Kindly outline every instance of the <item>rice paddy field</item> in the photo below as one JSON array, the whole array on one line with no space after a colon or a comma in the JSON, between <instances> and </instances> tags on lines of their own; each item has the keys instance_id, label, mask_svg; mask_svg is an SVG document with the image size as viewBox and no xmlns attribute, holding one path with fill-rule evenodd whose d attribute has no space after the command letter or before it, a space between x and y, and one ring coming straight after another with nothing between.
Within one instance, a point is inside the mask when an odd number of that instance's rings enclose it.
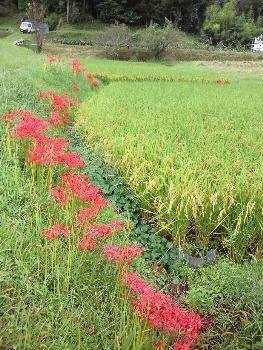
<instances>
[{"instance_id":1,"label":"rice paddy field","mask_svg":"<svg viewBox=\"0 0 263 350\"><path fill-rule=\"evenodd\" d=\"M253 73L247 74L244 68L240 73L236 73L232 66L226 68L224 73L216 67L209 67L188 63L179 63L169 66L151 63L118 62L87 60L86 65L91 72L100 72L99 76L109 83L100 93L82 105L78 120L78 126L88 142L92 144L95 150L103 154L109 163L114 165L136 193L140 205L146 216L150 216L155 218L161 231L170 234L176 245L182 247L191 242L200 247L214 246L225 251L233 258L238 260L251 254L260 258L263 253L262 200L263 180L262 136L263 128L262 115L263 81L261 76Z\"/></svg>"}]
</instances>

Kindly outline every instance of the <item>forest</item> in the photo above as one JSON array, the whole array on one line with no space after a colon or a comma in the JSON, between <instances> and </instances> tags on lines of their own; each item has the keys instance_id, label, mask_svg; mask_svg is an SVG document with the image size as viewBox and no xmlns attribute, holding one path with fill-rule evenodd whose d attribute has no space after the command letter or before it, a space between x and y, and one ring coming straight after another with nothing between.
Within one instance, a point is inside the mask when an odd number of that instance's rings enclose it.
<instances>
[{"instance_id":1,"label":"forest","mask_svg":"<svg viewBox=\"0 0 263 350\"><path fill-rule=\"evenodd\" d=\"M262 34L263 30L263 0L54 0L43 0L42 3L48 20L54 28L57 24L62 16L70 23L77 23L86 22L94 19L109 23L124 23L131 26L144 26L153 23L164 24L166 18L173 22L176 27L186 32L201 35L214 45L221 44L234 47L237 42L242 45L250 42L253 37ZM29 0L17 0L15 3L19 11L26 13Z\"/></svg>"}]
</instances>

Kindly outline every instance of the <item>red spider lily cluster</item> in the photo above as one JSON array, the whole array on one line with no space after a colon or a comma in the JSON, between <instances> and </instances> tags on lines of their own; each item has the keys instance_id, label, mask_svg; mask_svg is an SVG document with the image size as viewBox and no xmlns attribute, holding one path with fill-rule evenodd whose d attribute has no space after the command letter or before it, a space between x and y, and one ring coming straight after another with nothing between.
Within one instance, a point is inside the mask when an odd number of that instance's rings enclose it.
<instances>
[{"instance_id":1,"label":"red spider lily cluster","mask_svg":"<svg viewBox=\"0 0 263 350\"><path fill-rule=\"evenodd\" d=\"M46 58L49 62L51 64L58 62L64 62L64 60L61 56L61 55L58 54L58 55L53 56L49 53L47 53L46 56Z\"/></svg>"},{"instance_id":2,"label":"red spider lily cluster","mask_svg":"<svg viewBox=\"0 0 263 350\"><path fill-rule=\"evenodd\" d=\"M86 73L86 71L85 67L82 66L79 60L73 60L72 63L72 71L75 73ZM90 86L92 89L96 89L100 87L100 85L98 81L96 80L92 74L87 74L86 78L90 85ZM77 84L73 83L73 88L78 91L79 91L80 88L79 87Z\"/></svg>"},{"instance_id":3,"label":"red spider lily cluster","mask_svg":"<svg viewBox=\"0 0 263 350\"><path fill-rule=\"evenodd\" d=\"M95 89L100 87L99 82L96 80L95 80L93 75L92 74L88 74L87 76L87 80L90 84L91 88Z\"/></svg>"},{"instance_id":4,"label":"red spider lily cluster","mask_svg":"<svg viewBox=\"0 0 263 350\"><path fill-rule=\"evenodd\" d=\"M54 240L54 239L62 236L67 237L69 236L70 232L70 228L69 226L57 225L52 227L47 230L43 230L42 232L42 236L46 238L49 241Z\"/></svg>"},{"instance_id":5,"label":"red spider lily cluster","mask_svg":"<svg viewBox=\"0 0 263 350\"><path fill-rule=\"evenodd\" d=\"M195 340L202 326L202 324L200 316L194 312L187 312L183 310L177 305L173 303L170 296L156 291L141 278L134 271L130 272L124 270L123 275L123 282L134 292L133 306L134 310L138 313L139 317L147 321L155 330L160 330L169 335L175 335L177 338L174 345L174 350L188 350Z\"/></svg>"},{"instance_id":6,"label":"red spider lily cluster","mask_svg":"<svg viewBox=\"0 0 263 350\"><path fill-rule=\"evenodd\" d=\"M122 275L122 283L132 296L132 302L134 311L138 317L148 324L160 334L166 335L174 339L174 350L189 350L196 338L201 328L201 320L199 315L193 312L187 312L174 303L169 295L157 291L131 269L133 260L143 255L143 249L137 245L130 245L122 247L107 243L112 236L127 229L125 223L115 219L108 223L97 223L98 213L106 209L109 205L101 190L90 182L87 176L82 174L77 170L85 167L85 163L78 154L69 150L69 142L56 134L51 137L50 133L58 130L68 132L65 128L73 119L73 112L77 105L76 99L69 97L69 91L63 95L53 92L41 92L36 95L40 98L49 101L49 108L50 116L45 120L36 116L32 112L23 110L16 110L2 117L6 124L13 140L20 142L22 147L26 147L23 160L28 164L49 170L53 167L57 167L56 185L52 187L54 179L50 178L48 182L50 193L57 211L66 212L70 215L71 226L67 226L57 222L53 222L51 227L42 231L42 236L49 242L59 239L67 239L73 236L78 249L83 252L91 251L100 253L100 256L111 262L119 264ZM72 64L72 71L77 74L87 72L77 59ZM99 83L89 73L86 78L92 88L99 88ZM59 57L48 54L47 59L52 64L62 59ZM156 342L156 349L163 349L163 340L161 339ZM76 83L72 83L73 92L80 91L80 87ZM153 270L159 272L163 267L159 265L152 265ZM122 339L118 338L118 348ZM113 211L117 214L117 210Z\"/></svg>"},{"instance_id":7,"label":"red spider lily cluster","mask_svg":"<svg viewBox=\"0 0 263 350\"><path fill-rule=\"evenodd\" d=\"M216 85L222 85L227 83L225 80L219 79L215 81Z\"/></svg>"}]
</instances>

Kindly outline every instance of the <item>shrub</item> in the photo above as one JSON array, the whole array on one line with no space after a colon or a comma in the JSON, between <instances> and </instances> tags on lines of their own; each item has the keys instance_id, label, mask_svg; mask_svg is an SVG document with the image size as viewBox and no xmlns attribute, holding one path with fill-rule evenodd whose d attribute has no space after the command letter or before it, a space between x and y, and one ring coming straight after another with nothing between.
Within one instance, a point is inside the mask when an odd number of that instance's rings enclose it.
<instances>
[{"instance_id":1,"label":"shrub","mask_svg":"<svg viewBox=\"0 0 263 350\"><path fill-rule=\"evenodd\" d=\"M106 53L107 56L111 58L119 58L120 52L123 48L129 48L132 43L132 37L128 28L126 25L122 24L123 25L113 25L105 31L101 32L99 32L96 38L96 41L97 45L105 49Z\"/></svg>"},{"instance_id":2,"label":"shrub","mask_svg":"<svg viewBox=\"0 0 263 350\"><path fill-rule=\"evenodd\" d=\"M141 32L140 39L140 46L148 50L150 54L153 59L160 59L176 41L176 32L173 25L170 21L166 20L166 24L163 28L156 24L151 25Z\"/></svg>"},{"instance_id":3,"label":"shrub","mask_svg":"<svg viewBox=\"0 0 263 350\"><path fill-rule=\"evenodd\" d=\"M60 20L60 16L58 14L54 13L52 13L52 14L48 16L47 21L49 24L50 31L51 30L55 30L58 25Z\"/></svg>"}]
</instances>

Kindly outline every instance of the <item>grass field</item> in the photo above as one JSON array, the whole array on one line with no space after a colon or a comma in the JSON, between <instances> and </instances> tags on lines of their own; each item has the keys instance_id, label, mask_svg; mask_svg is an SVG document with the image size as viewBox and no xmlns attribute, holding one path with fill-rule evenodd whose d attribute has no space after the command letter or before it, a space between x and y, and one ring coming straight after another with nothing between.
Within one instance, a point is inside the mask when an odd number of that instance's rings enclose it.
<instances>
[{"instance_id":1,"label":"grass field","mask_svg":"<svg viewBox=\"0 0 263 350\"><path fill-rule=\"evenodd\" d=\"M158 64L124 63L88 60L86 64L90 72L99 72L113 81L99 94L83 105L79 117L79 129L98 152L102 151L109 162L114 163L121 173L136 192L142 209L156 217L163 231L170 231L177 245L183 245L187 242L195 242L198 246L218 245L236 259L246 256L248 252L262 257L262 145L261 140L263 128L261 107L259 102L263 96L263 78L245 74L238 76L232 73L220 75L216 69L184 63L180 63L170 67ZM151 76L185 78L186 82L147 81ZM230 80L230 84L216 84L214 80L220 78ZM137 76L144 77L146 81L131 83L129 80ZM127 82L115 82L117 74L126 78ZM201 83L202 79L210 79L211 83Z\"/></svg>"}]
</instances>

